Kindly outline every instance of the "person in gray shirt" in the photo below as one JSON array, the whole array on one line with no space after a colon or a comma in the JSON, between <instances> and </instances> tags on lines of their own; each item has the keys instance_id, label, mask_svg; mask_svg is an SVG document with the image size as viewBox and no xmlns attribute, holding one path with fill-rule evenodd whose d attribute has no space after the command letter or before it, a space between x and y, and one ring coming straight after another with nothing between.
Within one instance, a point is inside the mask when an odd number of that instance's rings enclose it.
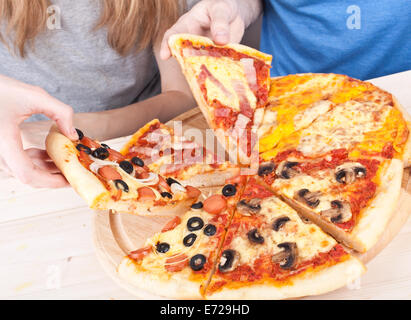
<instances>
[{"instance_id":1,"label":"person in gray shirt","mask_svg":"<svg viewBox=\"0 0 411 320\"><path fill-rule=\"evenodd\" d=\"M63 134L74 140L78 138L75 127L81 128L88 136L101 140L131 134L140 127L154 118L166 121L195 106L195 102L175 59L163 60L159 58L160 43L165 30L176 21L184 9L190 9L197 1L167 0L142 1L138 0L83 0L79 1L63 0L35 0L27 1L1 0L0 5L0 131L0 161L5 169L23 182L34 187L62 187L68 184L52 163L44 150L36 149L23 150L21 127L30 132L30 128L40 124L51 125L51 121L43 121L48 118L56 122Z\"/></svg>"}]
</instances>

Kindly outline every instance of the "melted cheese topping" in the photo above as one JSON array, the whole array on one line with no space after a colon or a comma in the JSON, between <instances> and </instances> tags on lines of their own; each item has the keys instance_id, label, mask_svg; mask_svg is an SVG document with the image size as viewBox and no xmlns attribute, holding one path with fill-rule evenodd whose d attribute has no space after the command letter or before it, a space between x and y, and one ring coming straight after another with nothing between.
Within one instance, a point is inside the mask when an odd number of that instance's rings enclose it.
<instances>
[{"instance_id":1,"label":"melted cheese topping","mask_svg":"<svg viewBox=\"0 0 411 320\"><path fill-rule=\"evenodd\" d=\"M286 242L296 242L298 250L298 259L303 260L310 260L320 253L329 251L337 244L335 240L322 232L320 228L312 224L305 224L294 210L274 196L262 201L262 208L259 214L264 216L264 226L258 230L265 240L263 244L251 244L247 237L246 233L238 234L233 240L228 248L233 249L240 253L240 264L252 265L254 261L258 256L266 254L275 254L282 251L277 245ZM287 222L277 231L272 230L272 223L278 218L285 215L291 219ZM241 220L241 218L237 217L236 218Z\"/></svg>"},{"instance_id":2,"label":"melted cheese topping","mask_svg":"<svg viewBox=\"0 0 411 320\"><path fill-rule=\"evenodd\" d=\"M207 78L205 83L207 91L208 100L212 101L215 99L219 100L223 105L228 106L236 111L240 111L240 101L232 80L236 79L243 83L245 91L245 95L252 109L256 109L257 100L253 92L249 87L247 83L244 67L241 62L232 60L232 59L225 57L214 58L209 56L193 56L185 58L187 65L194 69L194 73L198 76L201 72L201 66L205 65L212 75L223 85L227 92L222 91L221 88L208 78Z\"/></svg>"}]
</instances>

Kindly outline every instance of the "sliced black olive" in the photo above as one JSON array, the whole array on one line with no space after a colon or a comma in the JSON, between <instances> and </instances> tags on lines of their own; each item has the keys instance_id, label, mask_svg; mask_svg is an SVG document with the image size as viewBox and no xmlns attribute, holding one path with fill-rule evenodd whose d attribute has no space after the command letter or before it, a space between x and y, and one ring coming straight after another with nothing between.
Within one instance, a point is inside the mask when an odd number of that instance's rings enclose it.
<instances>
[{"instance_id":1,"label":"sliced black olive","mask_svg":"<svg viewBox=\"0 0 411 320\"><path fill-rule=\"evenodd\" d=\"M348 163L344 163L344 164L337 167L335 171L335 177L337 181L338 182L344 184L349 184L354 183L356 179L365 177L366 175L366 169L363 165L359 163L350 162Z\"/></svg>"},{"instance_id":2,"label":"sliced black olive","mask_svg":"<svg viewBox=\"0 0 411 320\"><path fill-rule=\"evenodd\" d=\"M194 204L190 207L193 209L201 209L203 208L203 204L202 202L198 202Z\"/></svg>"},{"instance_id":3,"label":"sliced black olive","mask_svg":"<svg viewBox=\"0 0 411 320\"><path fill-rule=\"evenodd\" d=\"M204 224L203 220L199 217L193 217L189 219L187 223L187 229L190 231L195 231L200 230L203 228Z\"/></svg>"},{"instance_id":4,"label":"sliced black olive","mask_svg":"<svg viewBox=\"0 0 411 320\"><path fill-rule=\"evenodd\" d=\"M132 163L139 167L144 167L145 164L143 160L138 157L133 157L131 160Z\"/></svg>"},{"instance_id":5,"label":"sliced black olive","mask_svg":"<svg viewBox=\"0 0 411 320\"><path fill-rule=\"evenodd\" d=\"M331 208L323 211L322 210L321 215L329 219L331 222L336 223L341 223L346 222L350 220L352 216L351 207L349 203L345 201L335 200L334 199L331 203Z\"/></svg>"},{"instance_id":6,"label":"sliced black olive","mask_svg":"<svg viewBox=\"0 0 411 320\"><path fill-rule=\"evenodd\" d=\"M225 197L230 197L235 195L237 191L236 187L234 185L230 184L227 185L223 188L222 193Z\"/></svg>"},{"instance_id":7,"label":"sliced black olive","mask_svg":"<svg viewBox=\"0 0 411 320\"><path fill-rule=\"evenodd\" d=\"M76 147L78 151L82 151L89 155L92 153L92 150L88 147L82 144L78 144Z\"/></svg>"},{"instance_id":8,"label":"sliced black olive","mask_svg":"<svg viewBox=\"0 0 411 320\"><path fill-rule=\"evenodd\" d=\"M85 137L84 136L83 132L79 129L75 128L77 129L75 129L78 135L79 139L80 140L81 140Z\"/></svg>"},{"instance_id":9,"label":"sliced black olive","mask_svg":"<svg viewBox=\"0 0 411 320\"><path fill-rule=\"evenodd\" d=\"M183 239L183 242L184 246L189 247L191 247L194 243L197 238L197 235L193 233L192 233L188 235Z\"/></svg>"},{"instance_id":10,"label":"sliced black olive","mask_svg":"<svg viewBox=\"0 0 411 320\"><path fill-rule=\"evenodd\" d=\"M228 272L234 270L237 266L239 262L240 258L240 254L237 251L230 249L223 251L221 258L220 257L220 262L218 267L221 272Z\"/></svg>"},{"instance_id":11,"label":"sliced black olive","mask_svg":"<svg viewBox=\"0 0 411 320\"><path fill-rule=\"evenodd\" d=\"M279 249L280 248L284 250L272 256L272 261L275 263L279 263L281 268L287 270L292 269L295 265L297 261L298 251L298 249L296 243L290 242L286 242L278 245Z\"/></svg>"},{"instance_id":12,"label":"sliced black olive","mask_svg":"<svg viewBox=\"0 0 411 320\"><path fill-rule=\"evenodd\" d=\"M203 269L206 262L206 258L205 256L201 254L197 254L190 259L190 266L193 271L199 271Z\"/></svg>"},{"instance_id":13,"label":"sliced black olive","mask_svg":"<svg viewBox=\"0 0 411 320\"><path fill-rule=\"evenodd\" d=\"M307 189L301 189L295 193L294 198L298 201L303 202L307 205L312 208L316 208L320 203L320 201L319 197L321 194L321 192L311 192Z\"/></svg>"},{"instance_id":14,"label":"sliced black olive","mask_svg":"<svg viewBox=\"0 0 411 320\"><path fill-rule=\"evenodd\" d=\"M101 146L106 149L112 149L106 144L102 143Z\"/></svg>"},{"instance_id":15,"label":"sliced black olive","mask_svg":"<svg viewBox=\"0 0 411 320\"><path fill-rule=\"evenodd\" d=\"M96 149L92 152L92 156L98 159L103 160L107 159L109 157L109 153L108 150L102 147Z\"/></svg>"},{"instance_id":16,"label":"sliced black olive","mask_svg":"<svg viewBox=\"0 0 411 320\"><path fill-rule=\"evenodd\" d=\"M171 193L167 192L162 192L161 195L163 198L167 198L172 199L173 197Z\"/></svg>"},{"instance_id":17,"label":"sliced black olive","mask_svg":"<svg viewBox=\"0 0 411 320\"><path fill-rule=\"evenodd\" d=\"M170 186L175 183L181 185L179 182L172 178L167 178L167 179L166 181L169 186Z\"/></svg>"},{"instance_id":18,"label":"sliced black olive","mask_svg":"<svg viewBox=\"0 0 411 320\"><path fill-rule=\"evenodd\" d=\"M253 243L259 244L263 244L264 242L264 237L261 236L257 229L253 229L247 233L248 239Z\"/></svg>"},{"instance_id":19,"label":"sliced black olive","mask_svg":"<svg viewBox=\"0 0 411 320\"><path fill-rule=\"evenodd\" d=\"M290 221L290 218L286 216L282 216L282 217L277 218L273 223L272 227L274 231L279 231L281 227L289 221Z\"/></svg>"},{"instance_id":20,"label":"sliced black olive","mask_svg":"<svg viewBox=\"0 0 411 320\"><path fill-rule=\"evenodd\" d=\"M127 193L129 192L129 187L126 182L125 182L122 180L115 180L113 181L117 189L121 190Z\"/></svg>"},{"instance_id":21,"label":"sliced black olive","mask_svg":"<svg viewBox=\"0 0 411 320\"><path fill-rule=\"evenodd\" d=\"M170 247L170 245L169 244L164 242L165 243L158 243L156 244L156 248L157 252L161 253L165 253L169 251Z\"/></svg>"},{"instance_id":22,"label":"sliced black olive","mask_svg":"<svg viewBox=\"0 0 411 320\"><path fill-rule=\"evenodd\" d=\"M298 165L298 162L283 161L280 164L277 168L276 173L277 176L283 179L290 179L295 176L299 173L294 167Z\"/></svg>"},{"instance_id":23,"label":"sliced black olive","mask_svg":"<svg viewBox=\"0 0 411 320\"><path fill-rule=\"evenodd\" d=\"M261 163L258 170L258 175L261 177L265 176L272 173L275 169L276 166L275 165L273 162L263 162L265 163Z\"/></svg>"},{"instance_id":24,"label":"sliced black olive","mask_svg":"<svg viewBox=\"0 0 411 320\"><path fill-rule=\"evenodd\" d=\"M133 165L128 161L121 161L119 164L120 168L124 170L126 173L131 174L133 173L134 169Z\"/></svg>"},{"instance_id":25,"label":"sliced black olive","mask_svg":"<svg viewBox=\"0 0 411 320\"><path fill-rule=\"evenodd\" d=\"M216 234L217 230L216 226L211 224L208 224L204 229L204 234L207 236L212 236Z\"/></svg>"},{"instance_id":26,"label":"sliced black olive","mask_svg":"<svg viewBox=\"0 0 411 320\"><path fill-rule=\"evenodd\" d=\"M257 198L255 198L248 201L246 200L241 200L241 201L237 203L237 208L241 214L246 215L252 215L257 214L260 212L261 208L261 199Z\"/></svg>"}]
</instances>

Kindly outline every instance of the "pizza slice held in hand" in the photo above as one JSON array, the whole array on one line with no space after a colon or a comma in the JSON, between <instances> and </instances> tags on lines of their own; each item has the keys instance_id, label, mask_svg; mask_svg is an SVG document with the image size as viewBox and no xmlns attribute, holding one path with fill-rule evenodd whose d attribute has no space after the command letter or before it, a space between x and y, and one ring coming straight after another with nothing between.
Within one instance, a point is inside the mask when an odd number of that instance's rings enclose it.
<instances>
[{"instance_id":1,"label":"pizza slice held in hand","mask_svg":"<svg viewBox=\"0 0 411 320\"><path fill-rule=\"evenodd\" d=\"M112 210L140 215L161 216L168 216L179 215L185 212L192 204L196 202L201 193L198 189L188 185L184 186L176 180L169 178L167 179L149 169L139 157L127 157L105 145L87 137L78 129L79 140L73 142L59 132L57 128L53 126L46 140L47 152L52 159L78 194L86 201L90 208L98 210Z\"/></svg>"},{"instance_id":2,"label":"pizza slice held in hand","mask_svg":"<svg viewBox=\"0 0 411 320\"><path fill-rule=\"evenodd\" d=\"M219 249L221 245L243 187L243 179L239 178L238 182L233 181L222 188L219 192L207 197L203 200L194 204L191 209L181 217L175 217L164 227L162 231L147 240L144 247L130 253L120 264L118 268L118 274L128 282L140 288L155 294L171 298L188 299L202 298L206 287L214 270Z\"/></svg>"},{"instance_id":3,"label":"pizza slice held in hand","mask_svg":"<svg viewBox=\"0 0 411 320\"><path fill-rule=\"evenodd\" d=\"M217 46L209 38L185 34L170 36L169 45L173 54L177 59L190 86L196 100L209 125L214 131L221 144L225 147L234 161L239 161L244 164L250 161L251 154L257 143L256 132L262 120L267 99L270 81L269 71L272 57L256 50L242 45L232 44L225 46Z\"/></svg>"},{"instance_id":4,"label":"pizza slice held in hand","mask_svg":"<svg viewBox=\"0 0 411 320\"><path fill-rule=\"evenodd\" d=\"M160 174L165 177L176 179L184 184L191 185L195 187L211 187L224 185L225 180L239 175L240 167L218 158L214 153L201 145L182 136L174 134L174 130L155 119L136 132L126 144L120 152L127 158L132 158L136 157L146 164L151 171Z\"/></svg>"},{"instance_id":5,"label":"pizza slice held in hand","mask_svg":"<svg viewBox=\"0 0 411 320\"><path fill-rule=\"evenodd\" d=\"M257 183L255 179L251 177L238 204L235 214L229 227L218 259L218 265L210 283L206 290L206 297L213 299L282 299L300 297L308 295L316 295L336 289L345 285L359 277L366 270L361 262L346 252L343 247L314 224L303 221L295 211L263 186Z\"/></svg>"}]
</instances>

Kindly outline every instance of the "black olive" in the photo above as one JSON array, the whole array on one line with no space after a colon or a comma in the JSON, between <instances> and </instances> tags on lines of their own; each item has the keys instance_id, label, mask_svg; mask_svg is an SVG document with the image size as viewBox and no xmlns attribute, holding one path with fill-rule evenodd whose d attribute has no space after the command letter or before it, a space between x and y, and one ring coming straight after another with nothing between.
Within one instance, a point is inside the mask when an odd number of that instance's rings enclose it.
<instances>
[{"instance_id":1,"label":"black olive","mask_svg":"<svg viewBox=\"0 0 411 320\"><path fill-rule=\"evenodd\" d=\"M279 230L286 222L290 221L290 218L285 216L284 217L280 217L275 220L272 226L273 230L278 231L279 231Z\"/></svg>"},{"instance_id":2,"label":"black olive","mask_svg":"<svg viewBox=\"0 0 411 320\"><path fill-rule=\"evenodd\" d=\"M172 178L167 178L167 179L166 181L169 186L170 186L175 183L176 183L180 185L181 185L179 182Z\"/></svg>"},{"instance_id":3,"label":"black olive","mask_svg":"<svg viewBox=\"0 0 411 320\"><path fill-rule=\"evenodd\" d=\"M92 150L88 147L82 144L79 144L76 146L77 150L82 151L89 155L92 153Z\"/></svg>"},{"instance_id":4,"label":"black olive","mask_svg":"<svg viewBox=\"0 0 411 320\"><path fill-rule=\"evenodd\" d=\"M275 168L275 164L272 162L268 162L260 164L260 166L258 170L258 175L261 177L265 176L273 172Z\"/></svg>"},{"instance_id":5,"label":"black olive","mask_svg":"<svg viewBox=\"0 0 411 320\"><path fill-rule=\"evenodd\" d=\"M161 195L163 198L167 198L172 199L173 197L171 193L167 192L162 192Z\"/></svg>"},{"instance_id":6,"label":"black olive","mask_svg":"<svg viewBox=\"0 0 411 320\"><path fill-rule=\"evenodd\" d=\"M138 157L133 157L131 160L132 163L139 167L144 167L145 164L143 160Z\"/></svg>"},{"instance_id":7,"label":"black olive","mask_svg":"<svg viewBox=\"0 0 411 320\"><path fill-rule=\"evenodd\" d=\"M236 255L236 251L231 249L228 249L223 252L221 257L220 260L223 259L225 260L223 264L220 263L218 267L220 271L224 272L229 270L232 269L233 265Z\"/></svg>"},{"instance_id":8,"label":"black olive","mask_svg":"<svg viewBox=\"0 0 411 320\"><path fill-rule=\"evenodd\" d=\"M195 271L199 271L202 270L206 262L206 258L205 256L201 254L197 254L190 259L190 265L191 269Z\"/></svg>"},{"instance_id":9,"label":"black olive","mask_svg":"<svg viewBox=\"0 0 411 320\"><path fill-rule=\"evenodd\" d=\"M225 197L230 197L235 195L237 191L236 187L234 185L230 184L228 185L227 185L223 188L222 193Z\"/></svg>"},{"instance_id":10,"label":"black olive","mask_svg":"<svg viewBox=\"0 0 411 320\"><path fill-rule=\"evenodd\" d=\"M247 233L248 238L251 242L259 244L263 244L264 243L264 239L259 233L257 229L253 229Z\"/></svg>"},{"instance_id":11,"label":"black olive","mask_svg":"<svg viewBox=\"0 0 411 320\"><path fill-rule=\"evenodd\" d=\"M187 227L189 231L195 231L200 230L203 228L204 224L203 220L201 218L197 217L193 217L189 219L187 223Z\"/></svg>"},{"instance_id":12,"label":"black olive","mask_svg":"<svg viewBox=\"0 0 411 320\"><path fill-rule=\"evenodd\" d=\"M92 152L92 156L98 159L103 160L107 159L109 157L109 153L108 150L102 147L99 147Z\"/></svg>"},{"instance_id":13,"label":"black olive","mask_svg":"<svg viewBox=\"0 0 411 320\"><path fill-rule=\"evenodd\" d=\"M169 251L170 247L171 246L167 243L158 243L157 242L156 247L157 252L161 253L165 253Z\"/></svg>"},{"instance_id":14,"label":"black olive","mask_svg":"<svg viewBox=\"0 0 411 320\"><path fill-rule=\"evenodd\" d=\"M84 138L84 135L82 131L76 128L77 129L75 129L78 135L80 141L81 140Z\"/></svg>"},{"instance_id":15,"label":"black olive","mask_svg":"<svg viewBox=\"0 0 411 320\"><path fill-rule=\"evenodd\" d=\"M129 192L129 188L127 184L127 183L122 180L114 180L114 183L117 189L121 190L127 193Z\"/></svg>"},{"instance_id":16,"label":"black olive","mask_svg":"<svg viewBox=\"0 0 411 320\"><path fill-rule=\"evenodd\" d=\"M198 202L194 204L190 207L193 209L201 209L203 208L203 204L202 202Z\"/></svg>"},{"instance_id":17,"label":"black olive","mask_svg":"<svg viewBox=\"0 0 411 320\"><path fill-rule=\"evenodd\" d=\"M120 168L124 170L126 173L131 174L133 173L134 169L133 164L128 161L121 161L119 164Z\"/></svg>"},{"instance_id":18,"label":"black olive","mask_svg":"<svg viewBox=\"0 0 411 320\"><path fill-rule=\"evenodd\" d=\"M112 149L106 144L102 143L101 146L106 149Z\"/></svg>"},{"instance_id":19,"label":"black olive","mask_svg":"<svg viewBox=\"0 0 411 320\"><path fill-rule=\"evenodd\" d=\"M193 233L192 233L188 235L183 239L183 242L184 246L189 247L191 247L194 243L197 238L197 235Z\"/></svg>"},{"instance_id":20,"label":"black olive","mask_svg":"<svg viewBox=\"0 0 411 320\"><path fill-rule=\"evenodd\" d=\"M216 226L211 224L209 224L205 227L204 232L204 234L207 236L212 236L216 234L217 230Z\"/></svg>"}]
</instances>

